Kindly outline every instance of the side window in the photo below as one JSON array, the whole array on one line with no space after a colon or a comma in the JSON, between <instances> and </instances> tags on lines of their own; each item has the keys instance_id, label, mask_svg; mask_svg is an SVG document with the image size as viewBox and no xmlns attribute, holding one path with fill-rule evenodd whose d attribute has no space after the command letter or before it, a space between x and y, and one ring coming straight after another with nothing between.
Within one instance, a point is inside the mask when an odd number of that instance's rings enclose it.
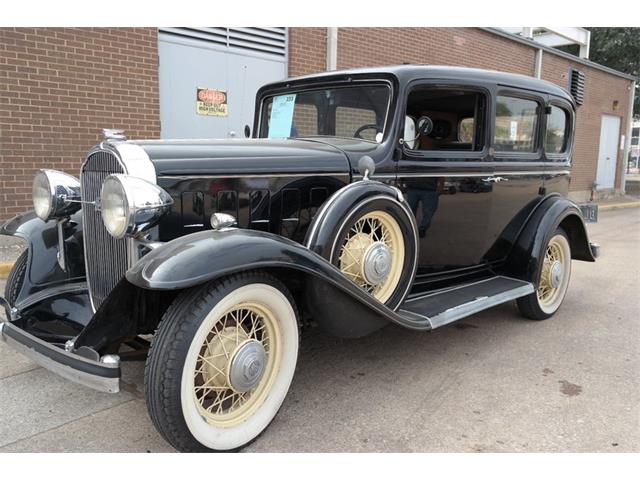
<instances>
[{"instance_id":1,"label":"side window","mask_svg":"<svg viewBox=\"0 0 640 480\"><path fill-rule=\"evenodd\" d=\"M483 149L485 132L484 125L486 97L483 93L465 88L446 88L426 86L419 86L412 90L408 97L406 115L415 121L416 131L416 139L405 139L407 145L417 152L451 151L462 152L479 152Z\"/></svg>"},{"instance_id":2,"label":"side window","mask_svg":"<svg viewBox=\"0 0 640 480\"><path fill-rule=\"evenodd\" d=\"M507 96L498 96L496 102L496 114L495 147L496 151L515 152L534 152L536 148L535 142L538 125L538 102L532 100Z\"/></svg>"},{"instance_id":3,"label":"side window","mask_svg":"<svg viewBox=\"0 0 640 480\"><path fill-rule=\"evenodd\" d=\"M545 137L545 151L549 154L556 154L566 152L567 141L568 119L569 117L567 111L557 106L551 106L551 113L547 115L547 125Z\"/></svg>"}]
</instances>

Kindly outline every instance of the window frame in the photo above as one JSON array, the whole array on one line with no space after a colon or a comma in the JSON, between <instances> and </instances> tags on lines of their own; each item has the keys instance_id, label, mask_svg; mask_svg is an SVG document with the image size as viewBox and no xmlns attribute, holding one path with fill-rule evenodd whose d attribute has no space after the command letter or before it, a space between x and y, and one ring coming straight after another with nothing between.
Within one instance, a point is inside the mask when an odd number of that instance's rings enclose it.
<instances>
[{"instance_id":1,"label":"window frame","mask_svg":"<svg viewBox=\"0 0 640 480\"><path fill-rule=\"evenodd\" d=\"M543 119L542 114L547 104L547 100L546 96L536 92L508 87L498 85L493 102L492 131L491 144L495 161L511 160L516 161L542 161L543 155L542 135L543 131L543 121L546 126L546 114ZM501 151L496 148L497 103L499 97L508 97L522 100L535 101L538 105L536 127L533 137L534 143L534 147L533 151Z\"/></svg>"},{"instance_id":2,"label":"window frame","mask_svg":"<svg viewBox=\"0 0 640 480\"><path fill-rule=\"evenodd\" d=\"M392 81L384 79L379 79L364 78L360 79L350 79L346 81L328 82L317 84L311 84L293 85L289 88L279 88L262 93L259 101L258 116L255 123L256 127L254 130L256 138L267 139L270 137L261 137L263 115L265 115L266 101L271 98L291 93L297 94L305 92L332 89L374 86L377 87L384 86L388 88L389 93L383 125L383 137L381 143L364 139L358 139L377 145L381 144L388 140L393 129L394 107L394 100L397 90ZM332 135L313 135L305 138L348 138ZM321 117L320 112L318 112L318 126L320 125ZM336 106L332 110L335 122L335 114ZM356 137L347 137L351 139Z\"/></svg>"},{"instance_id":3,"label":"window frame","mask_svg":"<svg viewBox=\"0 0 640 480\"><path fill-rule=\"evenodd\" d=\"M402 141L402 155L409 160L430 160L453 161L457 160L464 161L486 161L490 148L491 123L489 119L493 114L494 103L491 83L470 83L466 81L460 81L430 78L432 79L416 79L408 83L404 92L402 100L402 108L400 112L401 121L403 122L407 111L409 96L415 88L425 88L441 90L457 90L478 93L484 96L485 102L483 117L476 127L483 125L483 148L477 151L463 150L417 150L408 148ZM399 129L399 142L402 138L403 129Z\"/></svg>"},{"instance_id":4,"label":"window frame","mask_svg":"<svg viewBox=\"0 0 640 480\"><path fill-rule=\"evenodd\" d=\"M574 145L575 119L575 112L570 103L557 97L549 96L549 100L547 102L547 106L560 108L567 113L567 125L565 125L565 130L566 142L564 152L552 153L546 152L547 115L545 115L544 135L543 139L545 152L545 158L551 161L559 161L568 160L572 154Z\"/></svg>"}]
</instances>

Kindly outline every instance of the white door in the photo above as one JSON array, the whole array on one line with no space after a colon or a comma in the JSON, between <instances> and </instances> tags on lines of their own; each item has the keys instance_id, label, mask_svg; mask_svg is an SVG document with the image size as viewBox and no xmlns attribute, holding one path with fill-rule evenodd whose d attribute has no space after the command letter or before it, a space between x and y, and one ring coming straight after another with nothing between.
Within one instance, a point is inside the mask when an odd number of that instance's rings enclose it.
<instances>
[{"instance_id":1,"label":"white door","mask_svg":"<svg viewBox=\"0 0 640 480\"><path fill-rule=\"evenodd\" d=\"M598 189L614 188L616 172L618 145L620 137L620 117L607 115L603 115L602 117L598 159L597 176L596 180Z\"/></svg>"}]
</instances>

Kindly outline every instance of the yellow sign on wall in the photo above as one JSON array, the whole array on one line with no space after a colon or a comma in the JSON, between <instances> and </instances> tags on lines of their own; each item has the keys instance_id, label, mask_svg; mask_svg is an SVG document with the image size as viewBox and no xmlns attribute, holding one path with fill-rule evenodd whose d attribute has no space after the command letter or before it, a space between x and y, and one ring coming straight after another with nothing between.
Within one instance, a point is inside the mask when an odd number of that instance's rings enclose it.
<instances>
[{"instance_id":1,"label":"yellow sign on wall","mask_svg":"<svg viewBox=\"0 0 640 480\"><path fill-rule=\"evenodd\" d=\"M196 109L196 113L200 115L219 116L228 116L227 92L224 90L212 89L197 87Z\"/></svg>"}]
</instances>

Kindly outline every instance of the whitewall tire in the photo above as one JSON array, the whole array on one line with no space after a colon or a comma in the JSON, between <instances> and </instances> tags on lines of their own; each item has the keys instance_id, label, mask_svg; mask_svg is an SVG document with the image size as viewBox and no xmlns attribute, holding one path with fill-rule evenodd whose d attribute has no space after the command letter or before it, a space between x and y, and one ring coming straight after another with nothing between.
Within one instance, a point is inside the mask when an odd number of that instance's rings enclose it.
<instances>
[{"instance_id":1,"label":"whitewall tire","mask_svg":"<svg viewBox=\"0 0 640 480\"><path fill-rule=\"evenodd\" d=\"M523 316L535 320L543 320L549 318L557 312L561 305L567 292L571 274L571 247L567 236L563 229L558 228L549 239L542 255L537 290L531 294L517 300L518 307Z\"/></svg>"},{"instance_id":2,"label":"whitewall tire","mask_svg":"<svg viewBox=\"0 0 640 480\"><path fill-rule=\"evenodd\" d=\"M149 413L160 433L177 449L183 451L234 451L251 442L261 434L275 417L285 398L294 374L298 353L298 316L294 302L286 287L273 277L264 273L254 272L235 275L179 295L166 313L153 341L145 374Z\"/></svg>"}]
</instances>

